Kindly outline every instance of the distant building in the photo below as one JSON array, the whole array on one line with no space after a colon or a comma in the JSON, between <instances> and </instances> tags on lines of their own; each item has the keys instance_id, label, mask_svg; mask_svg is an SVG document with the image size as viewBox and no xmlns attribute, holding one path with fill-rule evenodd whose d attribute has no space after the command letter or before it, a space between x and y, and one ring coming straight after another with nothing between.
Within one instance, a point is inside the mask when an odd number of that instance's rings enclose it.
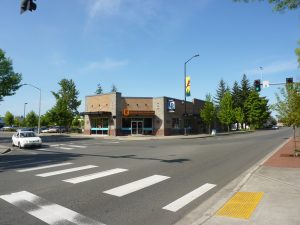
<instances>
[{"instance_id":1,"label":"distant building","mask_svg":"<svg viewBox=\"0 0 300 225\"><path fill-rule=\"evenodd\" d=\"M184 128L187 128L187 132L193 134L205 133L205 127L200 117L200 110L204 105L204 101L194 98L192 102L186 102L186 109L183 101L181 100L169 97L122 97L121 93L115 91L114 93L86 96L85 101L85 112L80 113L85 117L84 130L84 134L92 134L116 136L127 135L155 135L160 136L184 134ZM187 112L185 116L185 111Z\"/></svg>"},{"instance_id":2,"label":"distant building","mask_svg":"<svg viewBox=\"0 0 300 225\"><path fill-rule=\"evenodd\" d=\"M5 126L4 117L0 117L0 128L4 126L4 124Z\"/></svg>"}]
</instances>

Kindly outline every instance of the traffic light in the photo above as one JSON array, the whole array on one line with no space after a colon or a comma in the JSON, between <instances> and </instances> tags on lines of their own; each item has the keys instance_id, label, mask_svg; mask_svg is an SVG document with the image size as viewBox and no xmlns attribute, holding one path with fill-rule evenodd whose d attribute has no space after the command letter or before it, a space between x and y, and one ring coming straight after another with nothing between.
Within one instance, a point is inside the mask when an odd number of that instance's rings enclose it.
<instances>
[{"instance_id":1,"label":"traffic light","mask_svg":"<svg viewBox=\"0 0 300 225\"><path fill-rule=\"evenodd\" d=\"M261 81L260 80L256 80L255 79L254 84L255 91L260 92L261 90Z\"/></svg>"},{"instance_id":2,"label":"traffic light","mask_svg":"<svg viewBox=\"0 0 300 225\"><path fill-rule=\"evenodd\" d=\"M32 11L36 10L37 6L33 1L34 0L21 0L21 8L20 6L21 11L20 12L21 14L28 10L31 11Z\"/></svg>"},{"instance_id":3,"label":"traffic light","mask_svg":"<svg viewBox=\"0 0 300 225\"><path fill-rule=\"evenodd\" d=\"M291 76L290 78L286 78L286 84L293 84L293 78Z\"/></svg>"}]
</instances>

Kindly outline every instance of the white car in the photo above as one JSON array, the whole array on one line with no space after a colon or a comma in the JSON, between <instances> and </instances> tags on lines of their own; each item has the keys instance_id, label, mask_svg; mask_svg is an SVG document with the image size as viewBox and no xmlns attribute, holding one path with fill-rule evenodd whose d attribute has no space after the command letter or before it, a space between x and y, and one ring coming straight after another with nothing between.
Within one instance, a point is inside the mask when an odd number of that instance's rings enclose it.
<instances>
[{"instance_id":1,"label":"white car","mask_svg":"<svg viewBox=\"0 0 300 225\"><path fill-rule=\"evenodd\" d=\"M12 144L13 146L17 146L20 148L36 146L40 146L39 147L42 145L42 141L40 137L37 136L34 132L30 131L22 131L20 130L12 136Z\"/></svg>"}]
</instances>

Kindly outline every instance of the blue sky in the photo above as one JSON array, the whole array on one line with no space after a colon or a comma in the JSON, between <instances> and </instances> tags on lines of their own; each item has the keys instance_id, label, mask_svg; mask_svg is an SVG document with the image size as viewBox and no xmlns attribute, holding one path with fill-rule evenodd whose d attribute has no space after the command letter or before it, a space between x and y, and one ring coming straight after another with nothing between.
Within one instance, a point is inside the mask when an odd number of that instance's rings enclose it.
<instances>
[{"instance_id":1,"label":"blue sky","mask_svg":"<svg viewBox=\"0 0 300 225\"><path fill-rule=\"evenodd\" d=\"M37 0L37 10L19 15L19 0L1 0L0 15L0 46L13 61L14 70L23 74L23 83L30 83L42 89L42 115L56 103L51 91L59 91L58 83L62 78L73 79L80 94L79 98L83 101L78 111L84 111L84 96L93 95L100 82L105 92L109 92L113 83L124 96L158 97L165 96L184 99L184 62L197 53L201 55L187 64L187 74L191 76L191 96L187 99L197 98L204 99L207 93L215 95L218 84L222 77L231 88L235 80L240 81L245 72L250 81L260 78L261 74L259 67L263 67L263 80L268 80L272 83L284 82L286 77L299 78L299 71L294 50L300 37L299 11L274 12L268 2L236 3L232 0L100 0ZM0 104L0 115L4 115L7 110L16 115L23 115L24 103L28 103L26 107L26 113L32 110L38 113L39 92L30 86L24 86L13 96L6 97ZM261 95L268 97L271 103L275 101L274 93L279 91L273 86L267 89L262 90Z\"/></svg>"}]
</instances>

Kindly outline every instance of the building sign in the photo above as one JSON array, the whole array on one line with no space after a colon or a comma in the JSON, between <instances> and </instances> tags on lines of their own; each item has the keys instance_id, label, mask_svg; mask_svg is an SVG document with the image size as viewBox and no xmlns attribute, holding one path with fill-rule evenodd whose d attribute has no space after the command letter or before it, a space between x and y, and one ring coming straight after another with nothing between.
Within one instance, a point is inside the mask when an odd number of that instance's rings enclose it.
<instances>
[{"instance_id":1,"label":"building sign","mask_svg":"<svg viewBox=\"0 0 300 225\"><path fill-rule=\"evenodd\" d=\"M190 76L187 76L186 79L186 96L191 96L190 87Z\"/></svg>"},{"instance_id":2,"label":"building sign","mask_svg":"<svg viewBox=\"0 0 300 225\"><path fill-rule=\"evenodd\" d=\"M168 112L175 112L175 101L173 100L168 100L168 105L167 106Z\"/></svg>"}]
</instances>

